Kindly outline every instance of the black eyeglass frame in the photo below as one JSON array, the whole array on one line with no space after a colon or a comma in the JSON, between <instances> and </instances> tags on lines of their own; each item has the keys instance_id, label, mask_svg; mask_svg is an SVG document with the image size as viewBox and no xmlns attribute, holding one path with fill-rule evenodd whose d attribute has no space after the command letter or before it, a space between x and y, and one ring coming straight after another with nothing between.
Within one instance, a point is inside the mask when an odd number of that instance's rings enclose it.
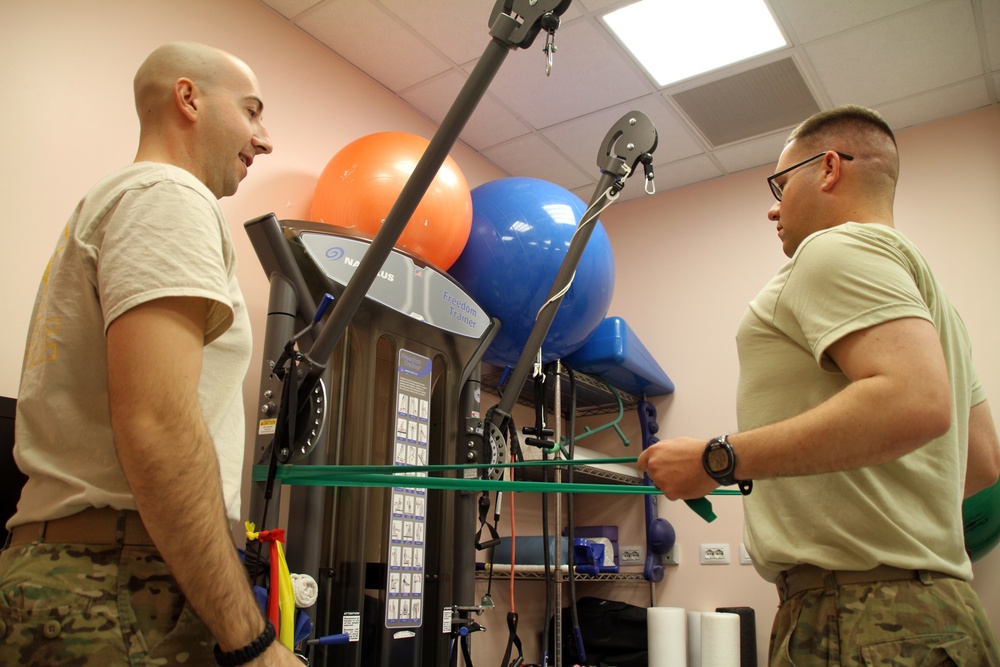
<instances>
[{"instance_id":1,"label":"black eyeglass frame","mask_svg":"<svg viewBox=\"0 0 1000 667\"><path fill-rule=\"evenodd\" d=\"M826 155L828 151L824 151L815 155L789 167L768 177L767 180L772 193L778 202L782 202L782 188L775 183L775 179L792 171L808 163ZM854 159L853 156L837 151L833 151L843 159L850 161Z\"/></svg>"}]
</instances>

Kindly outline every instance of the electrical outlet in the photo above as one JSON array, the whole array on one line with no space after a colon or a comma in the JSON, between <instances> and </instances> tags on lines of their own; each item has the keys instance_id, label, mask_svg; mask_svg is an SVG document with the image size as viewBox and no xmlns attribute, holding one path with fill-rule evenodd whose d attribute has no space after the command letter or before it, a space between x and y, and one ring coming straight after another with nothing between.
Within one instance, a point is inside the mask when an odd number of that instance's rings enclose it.
<instances>
[{"instance_id":1,"label":"electrical outlet","mask_svg":"<svg viewBox=\"0 0 1000 667\"><path fill-rule=\"evenodd\" d=\"M645 561L644 547L640 546L627 546L619 548L619 563L621 566L628 565L643 565Z\"/></svg>"},{"instance_id":2,"label":"electrical outlet","mask_svg":"<svg viewBox=\"0 0 1000 667\"><path fill-rule=\"evenodd\" d=\"M701 544L699 551L699 559L701 564L708 565L729 564L729 544Z\"/></svg>"},{"instance_id":3,"label":"electrical outlet","mask_svg":"<svg viewBox=\"0 0 1000 667\"><path fill-rule=\"evenodd\" d=\"M679 565L680 549L676 542L675 542L669 551L661 555L661 562L663 566L672 565Z\"/></svg>"},{"instance_id":4,"label":"electrical outlet","mask_svg":"<svg viewBox=\"0 0 1000 667\"><path fill-rule=\"evenodd\" d=\"M739 548L740 550L740 564L745 565L753 565L752 560L746 548L745 544L741 543Z\"/></svg>"}]
</instances>

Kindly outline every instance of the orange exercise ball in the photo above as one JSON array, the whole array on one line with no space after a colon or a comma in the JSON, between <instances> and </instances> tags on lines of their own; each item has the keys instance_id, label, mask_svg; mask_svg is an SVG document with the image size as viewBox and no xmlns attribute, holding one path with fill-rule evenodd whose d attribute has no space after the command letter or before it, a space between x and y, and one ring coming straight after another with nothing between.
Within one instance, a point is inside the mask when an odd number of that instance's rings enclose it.
<instances>
[{"instance_id":1,"label":"orange exercise ball","mask_svg":"<svg viewBox=\"0 0 1000 667\"><path fill-rule=\"evenodd\" d=\"M311 213L313 221L354 229L373 235L377 233L430 141L418 136L401 132L383 132L365 136L352 142L337 152L324 169L316 185ZM463 251L470 233L472 220L472 203L469 185L455 161L448 156L425 193L395 245L423 258L443 270L447 270Z\"/></svg>"}]
</instances>

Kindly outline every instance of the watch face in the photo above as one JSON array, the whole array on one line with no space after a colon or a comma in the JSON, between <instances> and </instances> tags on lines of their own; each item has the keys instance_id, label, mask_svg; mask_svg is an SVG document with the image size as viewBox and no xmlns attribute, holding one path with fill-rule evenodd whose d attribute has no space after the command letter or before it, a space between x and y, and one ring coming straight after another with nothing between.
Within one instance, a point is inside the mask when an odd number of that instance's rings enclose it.
<instances>
[{"instance_id":1,"label":"watch face","mask_svg":"<svg viewBox=\"0 0 1000 667\"><path fill-rule=\"evenodd\" d=\"M728 453L724 447L712 447L707 454L707 460L710 470L714 473L722 473L728 470L730 466L730 459Z\"/></svg>"}]
</instances>

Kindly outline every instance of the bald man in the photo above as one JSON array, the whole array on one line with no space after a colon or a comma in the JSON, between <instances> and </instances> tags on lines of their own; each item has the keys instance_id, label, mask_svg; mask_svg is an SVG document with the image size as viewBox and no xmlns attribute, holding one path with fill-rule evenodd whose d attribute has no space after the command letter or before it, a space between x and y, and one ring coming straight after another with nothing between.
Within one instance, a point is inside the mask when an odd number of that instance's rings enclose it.
<instances>
[{"instance_id":1,"label":"bald man","mask_svg":"<svg viewBox=\"0 0 1000 667\"><path fill-rule=\"evenodd\" d=\"M232 525L239 520L244 431L241 387L251 353L250 326L237 279L233 245L218 200L234 194L255 158L273 148L262 122L263 103L257 79L245 63L225 51L194 43L170 43L155 50L140 67L133 83L141 130L135 162L101 180L83 197L60 237L41 282L30 327L17 406L15 458L28 479L9 527L12 535L0 558L0 606L0 663L28 665L206 665L219 664L298 665L299 660L273 640L274 631L261 614L232 541Z\"/></svg>"},{"instance_id":2,"label":"bald man","mask_svg":"<svg viewBox=\"0 0 1000 667\"><path fill-rule=\"evenodd\" d=\"M738 432L708 440L687 437L662 441L644 452L638 464L669 498L699 498L720 485L738 484L744 493L746 546L760 575L776 583L781 602L772 631L770 665L1000 665L1000 651L978 597L968 584L973 572L963 542L962 499L996 482L1000 471L1000 447L987 399L972 362L971 344L962 320L916 247L894 228L893 203L900 164L894 134L876 111L846 105L810 117L792 133L768 182L776 201L768 213L789 261L751 303L737 332L740 373L737 398Z\"/></svg>"}]
</instances>

